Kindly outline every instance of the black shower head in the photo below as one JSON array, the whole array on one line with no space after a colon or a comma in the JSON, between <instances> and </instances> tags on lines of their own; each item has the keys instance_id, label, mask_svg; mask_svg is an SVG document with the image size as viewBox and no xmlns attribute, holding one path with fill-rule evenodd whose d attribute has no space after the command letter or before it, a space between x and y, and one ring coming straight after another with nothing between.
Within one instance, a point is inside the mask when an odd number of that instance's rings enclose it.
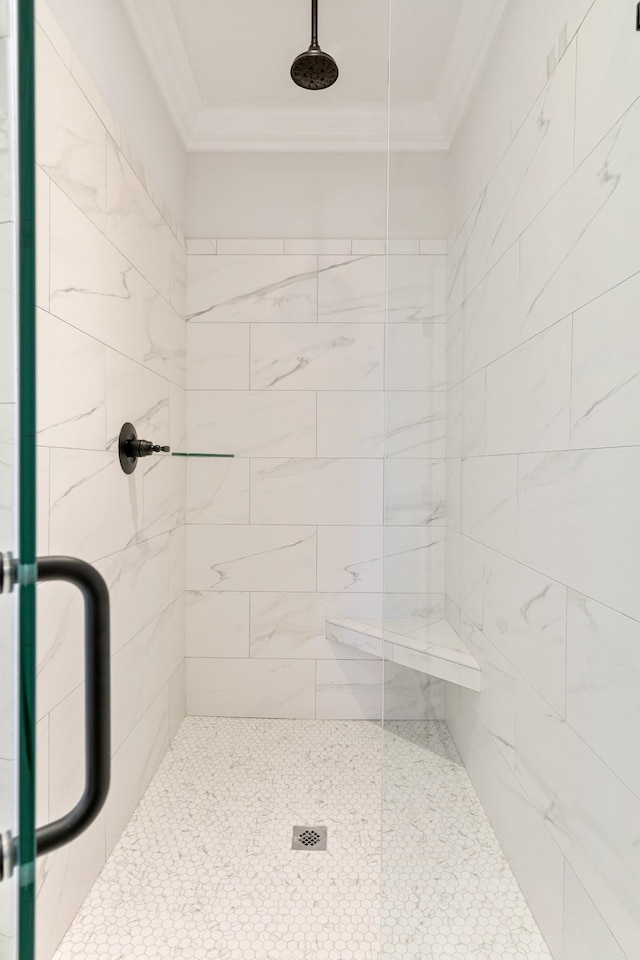
<instances>
[{"instance_id":1,"label":"black shower head","mask_svg":"<svg viewBox=\"0 0 640 960\"><path fill-rule=\"evenodd\" d=\"M318 43L317 35L318 31L318 17L317 0L312 0L312 31L311 44L308 50L296 57L290 71L292 80L299 86L305 89L312 90L324 89L334 84L338 78L339 72L335 60L328 54L322 51Z\"/></svg>"}]
</instances>

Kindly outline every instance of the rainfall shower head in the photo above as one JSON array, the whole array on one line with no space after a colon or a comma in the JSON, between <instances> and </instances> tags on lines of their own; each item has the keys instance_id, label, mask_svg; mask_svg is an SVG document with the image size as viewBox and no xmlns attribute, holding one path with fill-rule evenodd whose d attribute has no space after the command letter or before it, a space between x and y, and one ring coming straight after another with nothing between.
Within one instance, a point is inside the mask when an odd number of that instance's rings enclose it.
<instances>
[{"instance_id":1,"label":"rainfall shower head","mask_svg":"<svg viewBox=\"0 0 640 960\"><path fill-rule=\"evenodd\" d=\"M328 54L322 51L318 43L318 0L312 0L312 31L311 44L308 50L296 57L290 70L292 81L304 89L313 90L325 89L335 83L338 78L339 72L335 60Z\"/></svg>"}]
</instances>

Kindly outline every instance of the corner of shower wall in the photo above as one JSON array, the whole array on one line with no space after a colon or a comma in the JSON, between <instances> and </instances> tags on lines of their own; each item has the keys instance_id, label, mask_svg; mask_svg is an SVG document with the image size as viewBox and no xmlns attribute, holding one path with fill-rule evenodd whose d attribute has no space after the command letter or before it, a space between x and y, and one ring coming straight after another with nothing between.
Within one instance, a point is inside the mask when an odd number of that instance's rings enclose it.
<instances>
[{"instance_id":1,"label":"corner of shower wall","mask_svg":"<svg viewBox=\"0 0 640 960\"><path fill-rule=\"evenodd\" d=\"M637 179L633 174L640 138L637 35L616 4L603 0L558 3L543 17L524 0L511 2L452 147L454 222L449 256L447 410L447 615L482 667L482 693L449 687L446 700L447 722L487 813L553 955L567 960L634 957L638 946L637 864L630 825L640 817L637 759L628 739L630 711L636 712L637 691L628 677L637 676L638 602L626 574L637 556L637 536L628 525L635 501L628 479L637 472L637 434L629 428L637 402L631 397L606 409L624 381L622 356L631 344L629 321L637 311ZM615 203L604 170L617 170Z\"/></svg>"},{"instance_id":2,"label":"corner of shower wall","mask_svg":"<svg viewBox=\"0 0 640 960\"><path fill-rule=\"evenodd\" d=\"M106 807L91 828L73 844L39 861L37 885L38 957L44 960L52 954L124 828L185 714L185 467L183 459L160 455L142 463L130 478L121 473L116 442L122 422L133 421L140 435L182 450L186 442L186 250L183 235L154 189L46 4L39 2L37 16L38 464L38 554L71 554L92 562L107 580L112 604L112 785ZM82 782L83 679L81 610L73 591L60 584L38 587L38 821L44 824L76 802Z\"/></svg>"}]
</instances>

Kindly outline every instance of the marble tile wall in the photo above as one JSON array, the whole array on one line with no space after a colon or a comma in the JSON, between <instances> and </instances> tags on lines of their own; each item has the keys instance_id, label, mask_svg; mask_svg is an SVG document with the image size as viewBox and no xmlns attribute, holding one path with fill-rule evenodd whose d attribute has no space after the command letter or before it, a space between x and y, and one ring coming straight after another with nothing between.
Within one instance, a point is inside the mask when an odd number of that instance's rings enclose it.
<instances>
[{"instance_id":1,"label":"marble tile wall","mask_svg":"<svg viewBox=\"0 0 640 960\"><path fill-rule=\"evenodd\" d=\"M106 807L89 831L69 846L37 862L38 957L44 960L54 951L125 826L185 714L185 536L186 470L184 460L161 455L142 462L130 478L121 473L116 442L122 422L132 420L140 435L184 450L186 366L185 244L179 230L172 224L49 11L40 3L37 16L38 367L38 554L71 554L92 562L106 578L112 601L112 786ZM42 824L71 808L81 794L83 777L83 669L81 604L73 588L51 583L38 588L38 818Z\"/></svg>"},{"instance_id":2,"label":"marble tile wall","mask_svg":"<svg viewBox=\"0 0 640 960\"><path fill-rule=\"evenodd\" d=\"M187 472L187 713L227 716L340 719L381 717L383 685L386 716L397 718L439 717L443 711L444 684L401 668L383 672L381 663L324 637L324 621L330 617L418 619L426 622L444 614L444 555L446 279L446 242L392 242L387 259L384 240L252 240L188 239L187 433L190 452L234 453L235 459L188 459Z\"/></svg>"},{"instance_id":3,"label":"marble tile wall","mask_svg":"<svg viewBox=\"0 0 640 960\"><path fill-rule=\"evenodd\" d=\"M640 950L639 762L636 733L640 716L640 552L638 395L640 262L640 189L636 173L640 156L640 74L634 21L609 0L562 0L540 18L525 0L514 0L509 8L475 98L452 148L455 221L449 252L447 348L447 613L483 667L483 691L480 695L451 687L447 692L446 716L461 753L550 947L558 960L632 959ZM526 53L522 58L522 27L528 23Z\"/></svg>"}]
</instances>

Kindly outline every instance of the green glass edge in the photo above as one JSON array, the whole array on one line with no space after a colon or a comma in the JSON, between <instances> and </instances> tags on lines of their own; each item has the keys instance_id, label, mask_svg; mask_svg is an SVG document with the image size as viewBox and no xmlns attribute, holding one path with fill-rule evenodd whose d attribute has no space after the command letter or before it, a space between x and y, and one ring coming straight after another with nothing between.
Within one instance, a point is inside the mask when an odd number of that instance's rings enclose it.
<instances>
[{"instance_id":1,"label":"green glass edge","mask_svg":"<svg viewBox=\"0 0 640 960\"><path fill-rule=\"evenodd\" d=\"M188 457L211 458L235 458L234 454L205 453L197 453L177 452L173 452L171 456L182 457Z\"/></svg>"},{"instance_id":2,"label":"green glass edge","mask_svg":"<svg viewBox=\"0 0 640 960\"><path fill-rule=\"evenodd\" d=\"M19 594L19 706L18 901L18 960L33 960L35 948L35 716L36 670L35 646L36 624L35 570L36 556L36 449L35 445L36 413L35 175L35 25L34 0L17 0L18 103L18 354L19 490L18 494L20 579Z\"/></svg>"}]
</instances>

